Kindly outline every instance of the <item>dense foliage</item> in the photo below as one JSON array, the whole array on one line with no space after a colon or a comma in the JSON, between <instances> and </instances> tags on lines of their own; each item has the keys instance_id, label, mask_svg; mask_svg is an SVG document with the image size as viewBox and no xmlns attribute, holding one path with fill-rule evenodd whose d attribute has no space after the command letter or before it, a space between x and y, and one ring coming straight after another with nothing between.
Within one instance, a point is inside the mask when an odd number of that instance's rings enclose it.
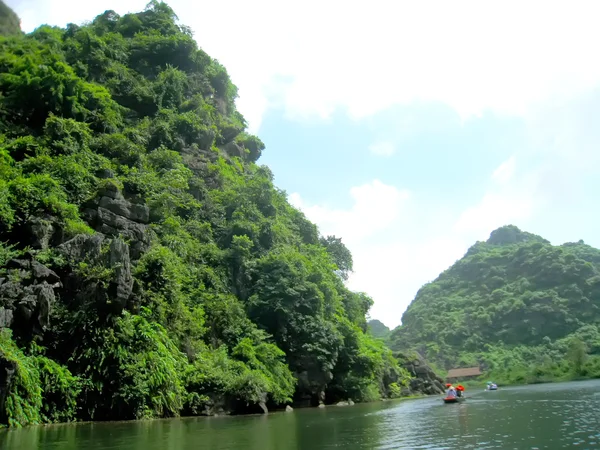
<instances>
[{"instance_id":1,"label":"dense foliage","mask_svg":"<svg viewBox=\"0 0 600 450\"><path fill-rule=\"evenodd\" d=\"M6 36L9 35L21 34L20 22L19 18L15 12L11 9L1 0L0 1L0 35Z\"/></svg>"},{"instance_id":2,"label":"dense foliage","mask_svg":"<svg viewBox=\"0 0 600 450\"><path fill-rule=\"evenodd\" d=\"M379 339L382 339L385 343L389 339L391 332L390 328L389 328L379 320L374 319L368 321L368 332L373 336Z\"/></svg>"},{"instance_id":3,"label":"dense foliage","mask_svg":"<svg viewBox=\"0 0 600 450\"><path fill-rule=\"evenodd\" d=\"M283 405L294 400L313 403L343 399L367 400L396 395L409 378L386 347L366 333L365 316L373 302L366 294L350 292L342 282L352 268L352 256L336 236L320 237L317 228L287 202L285 193L275 188L269 168L255 164L265 147L261 140L245 132L246 123L235 107L236 90L223 66L203 52L167 5L153 0L143 12L121 16L109 10L84 26L70 24L64 29L44 25L28 35L0 38L0 242L0 328L0 360L7 369L0 376L8 386L0 419L12 425L80 419L127 419L250 410L257 404Z\"/></svg>"},{"instance_id":4,"label":"dense foliage","mask_svg":"<svg viewBox=\"0 0 600 450\"><path fill-rule=\"evenodd\" d=\"M600 251L581 242L554 246L541 237L521 231L512 225L494 231L487 242L478 242L469 249L465 256L444 272L434 281L422 287L402 318L402 325L393 331L391 339L393 349L413 348L446 369L481 364L490 376L510 382L538 381L578 376L596 376L600 371Z\"/></svg>"}]
</instances>

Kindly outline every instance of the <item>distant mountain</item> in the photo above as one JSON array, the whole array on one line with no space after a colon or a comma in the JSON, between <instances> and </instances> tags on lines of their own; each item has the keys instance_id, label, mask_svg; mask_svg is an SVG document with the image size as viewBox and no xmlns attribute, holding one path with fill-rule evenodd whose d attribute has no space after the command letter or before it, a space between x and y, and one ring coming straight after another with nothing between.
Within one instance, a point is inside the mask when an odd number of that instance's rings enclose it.
<instances>
[{"instance_id":1,"label":"distant mountain","mask_svg":"<svg viewBox=\"0 0 600 450\"><path fill-rule=\"evenodd\" d=\"M374 337L386 340L389 338L391 331L388 327L379 320L373 319L368 322L367 327L369 333Z\"/></svg>"},{"instance_id":2,"label":"distant mountain","mask_svg":"<svg viewBox=\"0 0 600 450\"><path fill-rule=\"evenodd\" d=\"M554 246L540 236L522 231L514 226L505 226L494 231L486 242L478 242L469 249L465 256L431 282L422 287L402 317L402 325L393 331L390 339L392 350L414 349L439 366L446 368L479 364L490 370L500 371L500 365L517 373L516 366L529 370L534 366L539 368L558 364L568 356L569 346L575 339L586 343L586 353L600 356L600 250L591 247L582 241ZM559 375L568 369L555 368Z\"/></svg>"},{"instance_id":3,"label":"distant mountain","mask_svg":"<svg viewBox=\"0 0 600 450\"><path fill-rule=\"evenodd\" d=\"M1 0L0 1L0 35L12 35L21 33L20 20L16 13Z\"/></svg>"}]
</instances>

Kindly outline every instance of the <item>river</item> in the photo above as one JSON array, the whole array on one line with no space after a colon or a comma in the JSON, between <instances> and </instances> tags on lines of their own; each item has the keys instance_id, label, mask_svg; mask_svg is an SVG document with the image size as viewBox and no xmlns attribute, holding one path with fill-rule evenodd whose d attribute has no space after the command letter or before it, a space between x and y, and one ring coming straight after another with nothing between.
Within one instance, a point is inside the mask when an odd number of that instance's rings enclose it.
<instances>
[{"instance_id":1,"label":"river","mask_svg":"<svg viewBox=\"0 0 600 450\"><path fill-rule=\"evenodd\" d=\"M266 416L206 417L132 422L73 424L31 427L0 432L0 448L5 450L238 450L403 449L517 449L600 448L600 380L504 388L494 392L470 389L465 403L444 405L440 398L430 398L382 402L343 407L332 406L322 409L298 409L290 413L278 412Z\"/></svg>"}]
</instances>

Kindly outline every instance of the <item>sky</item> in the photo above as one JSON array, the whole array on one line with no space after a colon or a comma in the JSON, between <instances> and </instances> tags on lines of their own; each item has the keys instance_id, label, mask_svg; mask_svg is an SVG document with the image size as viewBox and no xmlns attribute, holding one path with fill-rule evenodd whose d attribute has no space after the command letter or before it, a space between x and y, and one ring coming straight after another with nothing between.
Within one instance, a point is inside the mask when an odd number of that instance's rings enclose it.
<instances>
[{"instance_id":1,"label":"sky","mask_svg":"<svg viewBox=\"0 0 600 450\"><path fill-rule=\"evenodd\" d=\"M470 246L500 226L512 224L557 243L581 240L600 248L598 195L600 190L600 60L597 56L600 29L597 25L600 3L593 1L482 1L326 0L280 1L272 0L244 0L194 1L172 0L168 2L205 51L225 65L239 92L238 108L267 147L259 163L272 167L276 185L288 192L289 200L318 225L322 235L338 235L353 253L354 271L347 283L351 289L368 293L375 300L370 316L393 328L401 323L402 314L420 288L464 255ZM110 8L121 14L143 10L147 0L106 0L100 4L76 0L7 0L21 18L24 32L45 23L62 26L84 22Z\"/></svg>"}]
</instances>

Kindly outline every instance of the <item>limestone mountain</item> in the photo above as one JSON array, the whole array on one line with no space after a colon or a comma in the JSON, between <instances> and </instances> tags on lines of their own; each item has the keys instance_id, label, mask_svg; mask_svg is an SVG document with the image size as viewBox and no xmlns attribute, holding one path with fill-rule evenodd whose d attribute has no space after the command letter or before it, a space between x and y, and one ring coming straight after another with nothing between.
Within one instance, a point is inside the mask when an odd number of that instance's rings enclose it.
<instances>
[{"instance_id":1,"label":"limestone mountain","mask_svg":"<svg viewBox=\"0 0 600 450\"><path fill-rule=\"evenodd\" d=\"M415 349L427 359L447 369L462 365L482 364L486 369L499 371L513 367L515 374L535 366L542 371L563 370L551 365L565 360L570 344L575 339L583 341L590 355L600 355L600 250L591 247L582 241L555 246L539 236L522 231L513 226L505 226L494 231L486 242L478 242L470 248L464 256L433 281L422 287L402 317L402 325L392 332L391 343L393 349Z\"/></svg>"},{"instance_id":2,"label":"limestone mountain","mask_svg":"<svg viewBox=\"0 0 600 450\"><path fill-rule=\"evenodd\" d=\"M152 0L144 11L121 16L109 10L84 25L69 24L65 29L43 25L28 35L15 32L18 19L4 8L4 35L0 40L0 345L0 424L16 425L77 420L113 420L200 414L259 412L289 404L331 403L351 398L357 401L400 396L412 378L384 344L366 333L366 315L373 302L367 295L349 291L342 282L352 268L351 256L339 237L319 235L318 228L288 202L285 194L274 186L270 168L256 164L265 148L260 138L247 133L245 120L235 107L237 92L224 67L198 47L190 29L182 25L167 4Z\"/></svg>"},{"instance_id":3,"label":"limestone mountain","mask_svg":"<svg viewBox=\"0 0 600 450\"><path fill-rule=\"evenodd\" d=\"M21 34L20 20L16 13L1 0L0 1L0 36L4 36Z\"/></svg>"},{"instance_id":4,"label":"limestone mountain","mask_svg":"<svg viewBox=\"0 0 600 450\"><path fill-rule=\"evenodd\" d=\"M388 327L379 320L374 319L367 322L367 326L368 332L373 336L377 338L382 339L385 341L389 338L391 331Z\"/></svg>"}]
</instances>

